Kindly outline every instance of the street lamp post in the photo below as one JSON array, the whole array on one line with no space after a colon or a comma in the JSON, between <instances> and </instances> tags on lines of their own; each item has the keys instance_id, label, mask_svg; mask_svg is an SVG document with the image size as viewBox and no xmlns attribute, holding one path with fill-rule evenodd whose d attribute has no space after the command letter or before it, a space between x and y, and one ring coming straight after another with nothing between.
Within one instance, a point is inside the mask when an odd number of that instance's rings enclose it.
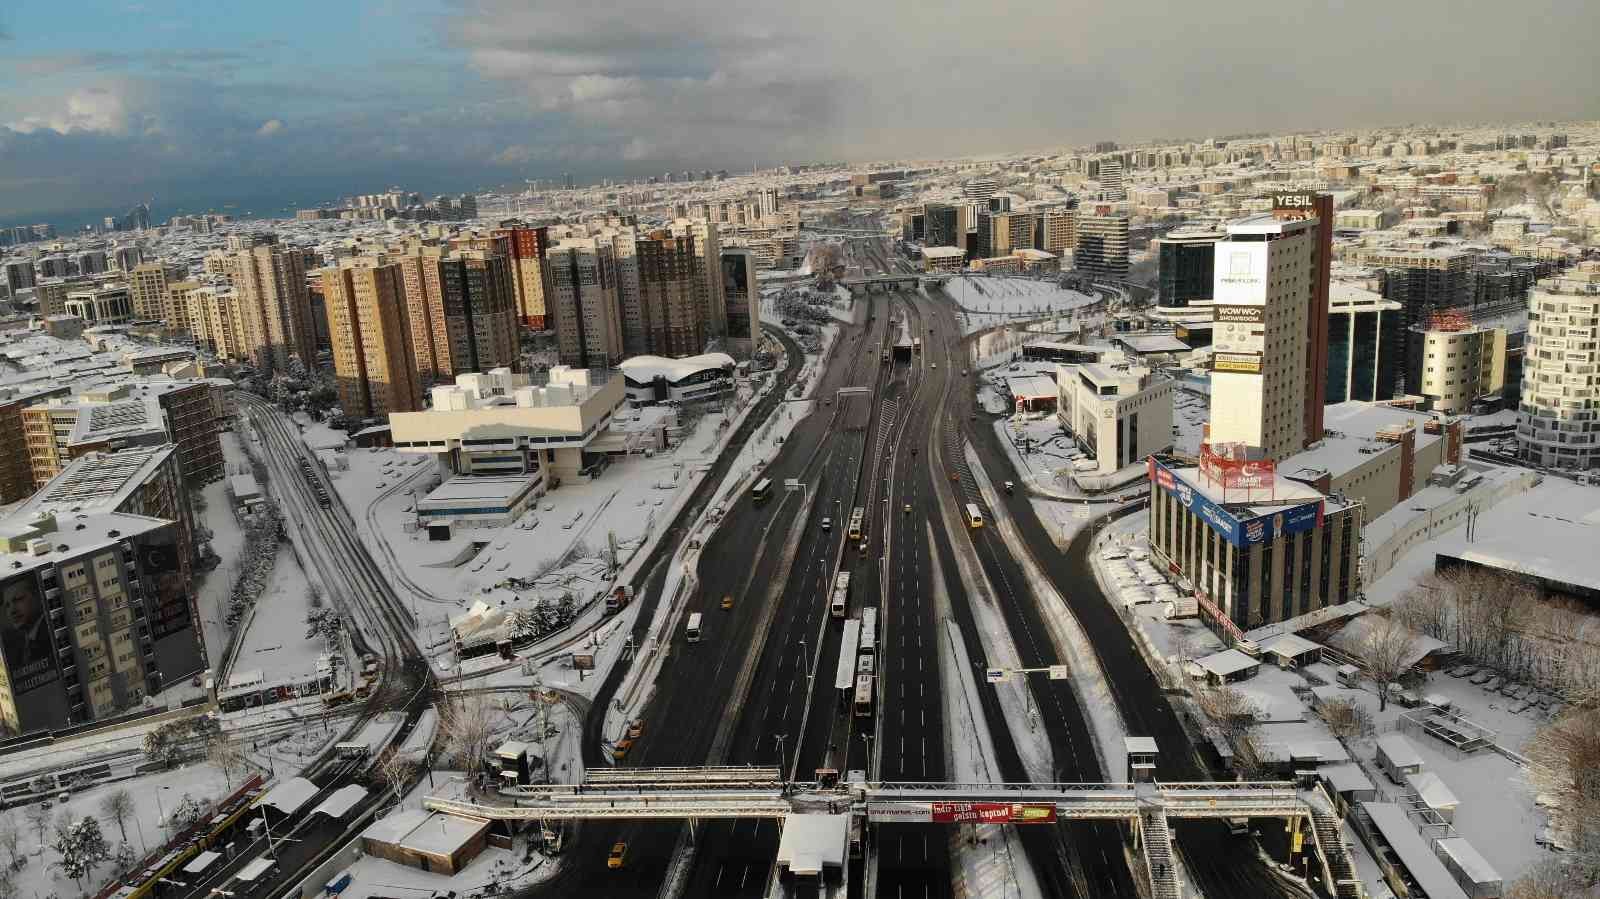
<instances>
[{"instance_id":1,"label":"street lamp post","mask_svg":"<svg viewBox=\"0 0 1600 899\"><path fill-rule=\"evenodd\" d=\"M872 734L864 732L859 735L864 742L866 755L865 762L866 770L869 778L871 776L872 768L872 756L871 752Z\"/></svg>"},{"instance_id":2,"label":"street lamp post","mask_svg":"<svg viewBox=\"0 0 1600 899\"><path fill-rule=\"evenodd\" d=\"M781 783L787 780L786 772L787 768L785 753L785 746L787 738L787 734L775 734L774 738L777 744L780 773L779 779Z\"/></svg>"}]
</instances>

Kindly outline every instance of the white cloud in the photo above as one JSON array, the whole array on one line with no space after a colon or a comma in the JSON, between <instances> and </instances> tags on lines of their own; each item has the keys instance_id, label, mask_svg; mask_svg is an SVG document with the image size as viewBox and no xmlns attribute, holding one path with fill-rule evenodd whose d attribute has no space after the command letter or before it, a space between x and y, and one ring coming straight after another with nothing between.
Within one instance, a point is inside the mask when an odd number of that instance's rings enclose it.
<instances>
[{"instance_id":1,"label":"white cloud","mask_svg":"<svg viewBox=\"0 0 1600 899\"><path fill-rule=\"evenodd\" d=\"M120 135L127 134L137 118L130 114L129 98L119 89L112 87L89 87L73 91L64 97L35 105L36 111L5 124L13 130L25 134L48 129L62 135L87 132ZM152 127L152 123L143 122L144 130Z\"/></svg>"},{"instance_id":2,"label":"white cloud","mask_svg":"<svg viewBox=\"0 0 1600 899\"><path fill-rule=\"evenodd\" d=\"M279 119L273 118L264 122L256 131L256 135L260 137L268 137L278 133L284 128L284 123Z\"/></svg>"}]
</instances>

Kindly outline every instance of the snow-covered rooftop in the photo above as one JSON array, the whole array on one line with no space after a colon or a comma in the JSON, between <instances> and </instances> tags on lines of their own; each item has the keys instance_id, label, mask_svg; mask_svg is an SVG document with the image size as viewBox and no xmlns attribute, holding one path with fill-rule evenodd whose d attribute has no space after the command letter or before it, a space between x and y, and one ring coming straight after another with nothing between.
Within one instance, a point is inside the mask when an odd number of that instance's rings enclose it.
<instances>
[{"instance_id":1,"label":"snow-covered rooftop","mask_svg":"<svg viewBox=\"0 0 1600 899\"><path fill-rule=\"evenodd\" d=\"M1407 784L1416 792L1428 807L1437 810L1454 809L1460 801L1439 776L1431 771L1423 771L1406 776Z\"/></svg>"},{"instance_id":2,"label":"snow-covered rooftop","mask_svg":"<svg viewBox=\"0 0 1600 899\"><path fill-rule=\"evenodd\" d=\"M271 807L286 815L293 815L319 792L319 788L310 780L297 776L285 781L268 791L260 801L262 805Z\"/></svg>"},{"instance_id":3,"label":"snow-covered rooftop","mask_svg":"<svg viewBox=\"0 0 1600 899\"><path fill-rule=\"evenodd\" d=\"M849 815L800 814L788 816L785 820L777 855L777 862L797 875L820 875L825 867L841 868L844 863L848 840Z\"/></svg>"},{"instance_id":4,"label":"snow-covered rooftop","mask_svg":"<svg viewBox=\"0 0 1600 899\"><path fill-rule=\"evenodd\" d=\"M708 370L720 370L735 365L735 360L728 354L716 352L680 358L672 358L650 355L635 356L621 362L618 367L629 380L638 383L647 383L659 377L673 383L695 374Z\"/></svg>"},{"instance_id":5,"label":"snow-covered rooftop","mask_svg":"<svg viewBox=\"0 0 1600 899\"><path fill-rule=\"evenodd\" d=\"M1431 899L1467 899L1466 893L1460 888L1411 823L1402 807L1393 803L1363 802L1361 806L1425 894Z\"/></svg>"},{"instance_id":6,"label":"snow-covered rooftop","mask_svg":"<svg viewBox=\"0 0 1600 899\"><path fill-rule=\"evenodd\" d=\"M1196 664L1209 673L1219 677L1223 677L1259 666L1259 661L1236 649L1229 649L1194 660Z\"/></svg>"},{"instance_id":7,"label":"snow-covered rooftop","mask_svg":"<svg viewBox=\"0 0 1600 899\"><path fill-rule=\"evenodd\" d=\"M312 814L324 814L336 819L341 818L367 797L368 790L359 784L348 784L330 796L314 810Z\"/></svg>"}]
</instances>

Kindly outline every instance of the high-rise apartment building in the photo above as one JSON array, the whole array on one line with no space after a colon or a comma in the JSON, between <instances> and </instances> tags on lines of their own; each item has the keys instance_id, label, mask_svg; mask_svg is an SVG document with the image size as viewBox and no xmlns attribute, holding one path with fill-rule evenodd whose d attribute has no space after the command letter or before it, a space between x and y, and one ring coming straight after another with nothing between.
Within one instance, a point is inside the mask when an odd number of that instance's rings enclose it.
<instances>
[{"instance_id":1,"label":"high-rise apartment building","mask_svg":"<svg viewBox=\"0 0 1600 899\"><path fill-rule=\"evenodd\" d=\"M305 255L301 250L280 247L272 234L231 238L224 266L237 295L242 315L245 340L252 363L260 372L268 375L289 370L293 358L309 369L316 366L314 327L306 280Z\"/></svg>"},{"instance_id":2,"label":"high-rise apartment building","mask_svg":"<svg viewBox=\"0 0 1600 899\"><path fill-rule=\"evenodd\" d=\"M768 187L760 189L759 198L759 210L761 218L768 219L776 216L780 207L780 199L778 187Z\"/></svg>"},{"instance_id":3,"label":"high-rise apartment building","mask_svg":"<svg viewBox=\"0 0 1600 899\"><path fill-rule=\"evenodd\" d=\"M503 237L457 245L480 247L449 251L436 245L414 244L388 258L399 266L404 290L404 318L417 376L426 384L454 378L457 374L486 371L495 367L519 368L516 292L511 259L506 247L513 241Z\"/></svg>"},{"instance_id":4,"label":"high-rise apartment building","mask_svg":"<svg viewBox=\"0 0 1600 899\"><path fill-rule=\"evenodd\" d=\"M1213 269L1216 242L1225 237L1225 233L1212 226L1182 226L1153 241L1157 262L1157 303L1159 307L1173 309L1186 308L1192 302L1211 301L1214 284Z\"/></svg>"},{"instance_id":5,"label":"high-rise apartment building","mask_svg":"<svg viewBox=\"0 0 1600 899\"><path fill-rule=\"evenodd\" d=\"M321 270L321 283L326 309L340 405L347 416L363 419L422 409L422 393L409 328L404 279L400 265L386 261L381 257L357 257L341 260L340 266Z\"/></svg>"},{"instance_id":6,"label":"high-rise apartment building","mask_svg":"<svg viewBox=\"0 0 1600 899\"><path fill-rule=\"evenodd\" d=\"M197 282L182 282L173 288L174 303L181 294L187 309L187 319L198 346L222 360L244 362L251 357L244 329L244 313L237 294L230 286L201 285Z\"/></svg>"},{"instance_id":7,"label":"high-rise apartment building","mask_svg":"<svg viewBox=\"0 0 1600 899\"><path fill-rule=\"evenodd\" d=\"M621 361L624 352L616 269L610 240L569 237L552 246L547 253L560 363L581 368L611 368Z\"/></svg>"},{"instance_id":8,"label":"high-rise apartment building","mask_svg":"<svg viewBox=\"0 0 1600 899\"><path fill-rule=\"evenodd\" d=\"M479 372L501 367L520 368L516 307L510 260L504 253L486 250L457 250L440 261L440 283L442 291L442 312L450 347L451 375L467 372Z\"/></svg>"},{"instance_id":9,"label":"high-rise apartment building","mask_svg":"<svg viewBox=\"0 0 1600 899\"><path fill-rule=\"evenodd\" d=\"M671 357L691 356L703 352L707 341L706 324L700 308L701 284L696 277L697 268L693 237L687 234L674 236L658 230L638 239L635 245L639 288L635 304L630 309L625 300L622 309L624 351L629 356L648 354Z\"/></svg>"},{"instance_id":10,"label":"high-rise apartment building","mask_svg":"<svg viewBox=\"0 0 1600 899\"><path fill-rule=\"evenodd\" d=\"M1077 239L1074 254L1074 267L1080 273L1094 280L1125 281L1128 275L1129 261L1129 219L1125 214L1113 214L1108 206L1093 207L1094 214L1080 216L1077 229Z\"/></svg>"},{"instance_id":11,"label":"high-rise apartment building","mask_svg":"<svg viewBox=\"0 0 1600 899\"><path fill-rule=\"evenodd\" d=\"M724 280L721 265L721 242L717 226L709 222L693 220L677 220L670 224L669 231L674 236L693 237L697 279L700 284L699 306L706 323L707 335L712 337L728 335L730 330L727 318L727 304L724 294Z\"/></svg>"},{"instance_id":12,"label":"high-rise apartment building","mask_svg":"<svg viewBox=\"0 0 1600 899\"><path fill-rule=\"evenodd\" d=\"M1010 255L1020 248L1034 249L1038 219L1034 212L980 212L978 216L977 239L978 243L977 256L984 259Z\"/></svg>"},{"instance_id":13,"label":"high-rise apartment building","mask_svg":"<svg viewBox=\"0 0 1600 899\"><path fill-rule=\"evenodd\" d=\"M1289 221L1306 220L1315 221L1312 267L1305 276L1309 284L1309 305L1307 313L1305 372L1306 395L1303 412L1304 423L1303 434L1307 443L1321 439L1324 419L1326 372L1328 368L1328 320L1332 246L1334 223L1332 195L1324 193L1294 192L1273 195L1273 216Z\"/></svg>"},{"instance_id":14,"label":"high-rise apartment building","mask_svg":"<svg viewBox=\"0 0 1600 899\"><path fill-rule=\"evenodd\" d=\"M26 498L37 486L33 474L25 420L23 414L26 408L45 402L53 398L66 396L71 390L68 384L9 388L0 388L0 503L9 504Z\"/></svg>"},{"instance_id":15,"label":"high-rise apartment building","mask_svg":"<svg viewBox=\"0 0 1600 899\"><path fill-rule=\"evenodd\" d=\"M1042 212L1037 242L1034 247L1057 255L1074 250L1076 243L1078 212L1075 207L1058 209L1049 209Z\"/></svg>"},{"instance_id":16,"label":"high-rise apartment building","mask_svg":"<svg viewBox=\"0 0 1600 899\"><path fill-rule=\"evenodd\" d=\"M1587 261L1562 275L1539 281L1530 298L1529 328L1526 340L1517 434L1522 457L1535 464L1553 468L1584 470L1600 467L1600 368L1600 270L1600 262Z\"/></svg>"},{"instance_id":17,"label":"high-rise apartment building","mask_svg":"<svg viewBox=\"0 0 1600 899\"><path fill-rule=\"evenodd\" d=\"M1214 329L1210 408L1210 441L1214 444L1239 444L1259 450L1272 459L1286 458L1304 447L1306 384L1306 317L1311 308L1312 281L1306 273L1315 267L1315 220L1285 220L1262 214L1230 222L1226 239L1215 243L1214 284Z\"/></svg>"},{"instance_id":18,"label":"high-rise apartment building","mask_svg":"<svg viewBox=\"0 0 1600 899\"><path fill-rule=\"evenodd\" d=\"M73 497L39 508L32 503L0 521L0 564L5 572L0 595L10 612L0 631L4 639L0 659L0 724L12 731L26 732L97 720L139 705L144 698L202 670L207 662L192 583L191 556L180 521L102 509L114 508L122 489L102 501L84 497L84 486L62 482L61 489ZM99 472L84 472L84 481L97 481ZM128 492L143 498L148 492L136 486Z\"/></svg>"},{"instance_id":19,"label":"high-rise apartment building","mask_svg":"<svg viewBox=\"0 0 1600 899\"><path fill-rule=\"evenodd\" d=\"M537 331L545 330L549 325L547 318L546 294L549 288L545 255L550 245L549 231L548 227L527 227L518 226L491 231L492 236L508 238L518 318L524 326Z\"/></svg>"},{"instance_id":20,"label":"high-rise apartment building","mask_svg":"<svg viewBox=\"0 0 1600 899\"><path fill-rule=\"evenodd\" d=\"M964 199L973 200L980 200L990 198L997 192L999 187L998 183L994 178L986 177L982 177L969 180L962 185L961 194Z\"/></svg>"},{"instance_id":21,"label":"high-rise apartment building","mask_svg":"<svg viewBox=\"0 0 1600 899\"><path fill-rule=\"evenodd\" d=\"M142 320L164 320L170 329L187 331L187 328L180 328L166 316L171 310L168 292L170 285L183 277L183 268L158 262L137 264L127 274L127 281L135 317Z\"/></svg>"}]
</instances>

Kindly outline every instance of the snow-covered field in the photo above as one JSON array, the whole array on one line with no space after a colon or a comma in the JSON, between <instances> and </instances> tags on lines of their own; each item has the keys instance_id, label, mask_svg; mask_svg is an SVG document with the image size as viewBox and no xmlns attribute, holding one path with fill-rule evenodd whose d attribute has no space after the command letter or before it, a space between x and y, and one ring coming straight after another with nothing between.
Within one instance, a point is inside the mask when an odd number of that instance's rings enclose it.
<instances>
[{"instance_id":1,"label":"snow-covered field","mask_svg":"<svg viewBox=\"0 0 1600 899\"><path fill-rule=\"evenodd\" d=\"M201 802L220 799L232 793L246 776L234 772L231 784L214 765L196 764L74 793L67 802L51 807L49 821L68 820L75 822L85 817L95 818L113 857L125 841L133 858L141 858L164 842L168 835L162 823L186 797ZM60 857L54 848L53 824L47 827L43 844L21 808L5 812L6 823L15 826L19 834L18 858L26 863L13 875L14 897L77 896L94 890L120 873L111 858L95 866L92 874L84 878L83 888L54 867ZM132 810L121 826L101 806L107 797L123 789L130 793Z\"/></svg>"},{"instance_id":2,"label":"snow-covered field","mask_svg":"<svg viewBox=\"0 0 1600 899\"><path fill-rule=\"evenodd\" d=\"M1063 288L1052 281L1012 277L955 276L946 282L943 289L955 301L965 333L970 334L1010 322L1039 318L1055 313L1080 310L1103 302L1101 297Z\"/></svg>"},{"instance_id":3,"label":"snow-covered field","mask_svg":"<svg viewBox=\"0 0 1600 899\"><path fill-rule=\"evenodd\" d=\"M281 544L277 552L270 584L257 601L253 614L245 619L248 623L235 658L234 671L260 669L276 677L315 672L317 657L328 650L322 637L306 638L306 616L311 607L311 590L305 574L288 544Z\"/></svg>"}]
</instances>

